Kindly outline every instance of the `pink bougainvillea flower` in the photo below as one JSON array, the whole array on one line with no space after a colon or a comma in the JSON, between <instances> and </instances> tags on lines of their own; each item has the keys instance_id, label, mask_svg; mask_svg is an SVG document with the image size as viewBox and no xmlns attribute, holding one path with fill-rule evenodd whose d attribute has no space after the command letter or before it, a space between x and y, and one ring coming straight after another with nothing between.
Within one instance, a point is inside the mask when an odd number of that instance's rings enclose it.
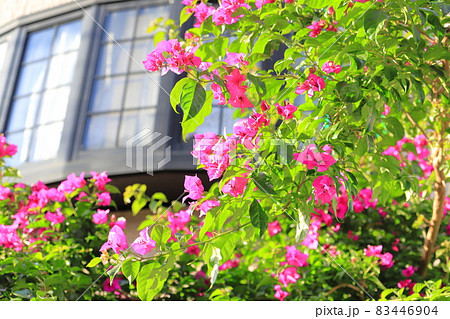
<instances>
[{"instance_id":1,"label":"pink bougainvillea flower","mask_svg":"<svg viewBox=\"0 0 450 319\"><path fill-rule=\"evenodd\" d=\"M313 73L310 73L307 80L305 80L301 85L300 82L298 86L296 89L295 93L300 94L304 94L306 91L309 97L313 97L314 93L314 92L318 92L322 91L325 87L325 81L320 77Z\"/></svg>"},{"instance_id":2,"label":"pink bougainvillea flower","mask_svg":"<svg viewBox=\"0 0 450 319\"><path fill-rule=\"evenodd\" d=\"M392 267L394 263L393 262L393 256L391 253L387 252L379 256L380 260L380 265L384 267L382 268L390 268Z\"/></svg>"},{"instance_id":3,"label":"pink bougainvillea flower","mask_svg":"<svg viewBox=\"0 0 450 319\"><path fill-rule=\"evenodd\" d=\"M382 245L374 246L368 245L367 250L365 247L364 251L364 254L369 257L371 256L375 256L377 257L381 256L381 252L383 247Z\"/></svg>"},{"instance_id":4,"label":"pink bougainvillea flower","mask_svg":"<svg viewBox=\"0 0 450 319\"><path fill-rule=\"evenodd\" d=\"M146 69L152 72L162 70L162 75L166 74L170 70L179 75L189 67L198 67L202 62L200 58L195 55L192 48L183 49L177 39L172 39L167 41L160 41L157 45L156 49L149 54L147 54L147 58L143 62Z\"/></svg>"},{"instance_id":5,"label":"pink bougainvillea flower","mask_svg":"<svg viewBox=\"0 0 450 319\"><path fill-rule=\"evenodd\" d=\"M60 210L60 208L57 208L55 213L51 212L47 212L44 217L49 221L51 222L51 225L54 225L62 223L65 219L65 217Z\"/></svg>"},{"instance_id":6,"label":"pink bougainvillea flower","mask_svg":"<svg viewBox=\"0 0 450 319\"><path fill-rule=\"evenodd\" d=\"M260 9L263 5L271 3L273 3L277 0L256 0L255 4L258 9ZM291 0L287 0L289 1ZM286 0L285 2L287 2Z\"/></svg>"},{"instance_id":7,"label":"pink bougainvillea flower","mask_svg":"<svg viewBox=\"0 0 450 319\"><path fill-rule=\"evenodd\" d=\"M259 128L265 123L263 122L258 122L255 118L251 117L249 118L243 119L236 122L233 126L233 133L232 138L243 145L248 149L252 149L256 147L256 142L255 137L258 133Z\"/></svg>"},{"instance_id":8,"label":"pink bougainvillea flower","mask_svg":"<svg viewBox=\"0 0 450 319\"><path fill-rule=\"evenodd\" d=\"M216 207L220 206L220 201L216 200L207 200L201 204L199 208L200 209L200 213L199 217L201 217L207 214L208 211L214 207Z\"/></svg>"},{"instance_id":9,"label":"pink bougainvillea flower","mask_svg":"<svg viewBox=\"0 0 450 319\"><path fill-rule=\"evenodd\" d=\"M245 56L245 54L243 53L239 53L229 52L227 48L227 53L226 57L224 61L231 66L233 66L239 68L243 65L247 65L250 63L249 62L244 60Z\"/></svg>"},{"instance_id":10,"label":"pink bougainvillea flower","mask_svg":"<svg viewBox=\"0 0 450 319\"><path fill-rule=\"evenodd\" d=\"M239 69L235 68L230 74L225 76L226 84L227 89L230 94L230 97L228 103L233 107L242 109L247 108L253 107L252 103L248 99L245 94L246 92L247 86L243 85L243 83L246 79L244 75L240 73Z\"/></svg>"},{"instance_id":11,"label":"pink bougainvillea flower","mask_svg":"<svg viewBox=\"0 0 450 319\"><path fill-rule=\"evenodd\" d=\"M280 301L284 301L284 297L285 298L290 295L290 293L282 290L281 287L281 285L275 285L274 288L275 292L274 297L280 300Z\"/></svg>"},{"instance_id":12,"label":"pink bougainvillea flower","mask_svg":"<svg viewBox=\"0 0 450 319\"><path fill-rule=\"evenodd\" d=\"M296 267L289 267L285 269L278 275L279 282L285 286L283 287L287 287L289 283L296 283L297 281L301 276L302 275L298 274L297 269Z\"/></svg>"},{"instance_id":13,"label":"pink bougainvillea flower","mask_svg":"<svg viewBox=\"0 0 450 319\"><path fill-rule=\"evenodd\" d=\"M266 115L266 114L257 113L254 111L253 115L250 117L256 121L255 126L260 127L269 125L269 120Z\"/></svg>"},{"instance_id":14,"label":"pink bougainvillea flower","mask_svg":"<svg viewBox=\"0 0 450 319\"><path fill-rule=\"evenodd\" d=\"M323 29L326 25L326 21L321 19L322 20L317 21L313 21L311 25L306 27L311 30L309 34L310 37L316 37L321 33Z\"/></svg>"},{"instance_id":15,"label":"pink bougainvillea flower","mask_svg":"<svg viewBox=\"0 0 450 319\"><path fill-rule=\"evenodd\" d=\"M307 166L307 169L313 169L317 167L317 172L323 172L327 170L332 165L337 162L329 152L320 153L315 151L316 149L313 144L309 144L302 152L293 154L293 158L298 161Z\"/></svg>"},{"instance_id":16,"label":"pink bougainvillea flower","mask_svg":"<svg viewBox=\"0 0 450 319\"><path fill-rule=\"evenodd\" d=\"M188 210L182 210L177 213L173 214L172 212L168 211L167 214L167 219L169 223L168 227L171 229L173 235L174 234L178 232L181 231L189 232L189 230L186 226L187 223L191 221L191 216Z\"/></svg>"},{"instance_id":17,"label":"pink bougainvillea flower","mask_svg":"<svg viewBox=\"0 0 450 319\"><path fill-rule=\"evenodd\" d=\"M322 67L322 69L326 74L333 73L337 74L341 72L341 67L340 65L336 65L333 61L329 61L325 63L324 63Z\"/></svg>"},{"instance_id":18,"label":"pink bougainvillea flower","mask_svg":"<svg viewBox=\"0 0 450 319\"><path fill-rule=\"evenodd\" d=\"M388 106L385 102L384 107L384 109L382 113L382 115L387 116L389 115L391 110L390 106Z\"/></svg>"},{"instance_id":19,"label":"pink bougainvillea flower","mask_svg":"<svg viewBox=\"0 0 450 319\"><path fill-rule=\"evenodd\" d=\"M319 243L318 240L319 234L318 232L321 227L321 220L318 219L313 217L312 221L311 221L307 235L305 239L303 240L302 245L304 245L310 249L317 249Z\"/></svg>"},{"instance_id":20,"label":"pink bougainvillea flower","mask_svg":"<svg viewBox=\"0 0 450 319\"><path fill-rule=\"evenodd\" d=\"M4 246L6 248L12 248L16 251L20 251L22 250L24 245L23 244L17 232L17 225L1 225L0 223L0 246Z\"/></svg>"},{"instance_id":21,"label":"pink bougainvillea flower","mask_svg":"<svg viewBox=\"0 0 450 319\"><path fill-rule=\"evenodd\" d=\"M16 155L15 154L17 153L17 147L16 145L7 143L7 140L3 133L0 136L0 159L3 157Z\"/></svg>"},{"instance_id":22,"label":"pink bougainvillea flower","mask_svg":"<svg viewBox=\"0 0 450 319\"><path fill-rule=\"evenodd\" d=\"M188 198L195 200L202 198L202 193L203 195L204 188L201 181L197 176L198 175L192 176L185 175L185 179L184 183L185 191L186 192L190 193L189 194L183 198L183 202Z\"/></svg>"},{"instance_id":23,"label":"pink bougainvillea flower","mask_svg":"<svg viewBox=\"0 0 450 319\"><path fill-rule=\"evenodd\" d=\"M108 217L107 216L110 211L109 209L105 210L98 209L97 212L92 215L93 221L96 224L102 224L107 223L108 219Z\"/></svg>"},{"instance_id":24,"label":"pink bougainvillea flower","mask_svg":"<svg viewBox=\"0 0 450 319\"><path fill-rule=\"evenodd\" d=\"M111 202L111 200L110 193L106 192L102 192L104 193L100 193L96 194L98 199L98 205L103 206L110 206Z\"/></svg>"},{"instance_id":25,"label":"pink bougainvillea flower","mask_svg":"<svg viewBox=\"0 0 450 319\"><path fill-rule=\"evenodd\" d=\"M110 231L108 236L108 240L101 246L100 251L103 251L109 249L113 249L113 251L117 254L121 253L119 252L128 248L127 240L126 236L123 231L119 226L115 225L114 225Z\"/></svg>"},{"instance_id":26,"label":"pink bougainvillea flower","mask_svg":"<svg viewBox=\"0 0 450 319\"><path fill-rule=\"evenodd\" d=\"M240 256L239 254L235 254L235 258L233 259L231 259L222 264L219 268L220 271L232 268L235 268L239 266L240 262Z\"/></svg>"},{"instance_id":27,"label":"pink bougainvillea flower","mask_svg":"<svg viewBox=\"0 0 450 319\"><path fill-rule=\"evenodd\" d=\"M111 182L111 180L108 176L106 172L104 171L100 173L94 172L96 171L91 171L90 173L92 176L91 181L94 181L94 185L100 190L98 191L106 191L106 189L105 187L107 183Z\"/></svg>"},{"instance_id":28,"label":"pink bougainvillea flower","mask_svg":"<svg viewBox=\"0 0 450 319\"><path fill-rule=\"evenodd\" d=\"M308 265L307 260L309 256L309 254L304 254L293 245L291 246L286 246L286 259L288 264L292 266L303 267Z\"/></svg>"},{"instance_id":29,"label":"pink bougainvillea flower","mask_svg":"<svg viewBox=\"0 0 450 319\"><path fill-rule=\"evenodd\" d=\"M271 223L268 223L268 232L270 237L271 237L281 232L282 230L280 225L278 221L278 220L275 221Z\"/></svg>"},{"instance_id":30,"label":"pink bougainvillea flower","mask_svg":"<svg viewBox=\"0 0 450 319\"><path fill-rule=\"evenodd\" d=\"M10 189L7 187L3 187L5 186L0 185L0 201L5 200L12 200L14 198L12 193Z\"/></svg>"},{"instance_id":31,"label":"pink bougainvillea flower","mask_svg":"<svg viewBox=\"0 0 450 319\"><path fill-rule=\"evenodd\" d=\"M406 277L411 277L415 272L419 268L415 267L414 267L411 265L409 266L402 271L402 275Z\"/></svg>"},{"instance_id":32,"label":"pink bougainvillea flower","mask_svg":"<svg viewBox=\"0 0 450 319\"><path fill-rule=\"evenodd\" d=\"M397 283L397 287L401 289L402 288L408 287L411 283L412 281L411 279L408 279L401 281Z\"/></svg>"},{"instance_id":33,"label":"pink bougainvillea flower","mask_svg":"<svg viewBox=\"0 0 450 319\"><path fill-rule=\"evenodd\" d=\"M261 103L261 108L262 112L265 112L269 110L270 109L270 105L265 101L263 100Z\"/></svg>"},{"instance_id":34,"label":"pink bougainvillea flower","mask_svg":"<svg viewBox=\"0 0 450 319\"><path fill-rule=\"evenodd\" d=\"M219 6L216 10L213 15L212 21L214 22L216 26L226 24L228 25L236 23L244 15L234 15L236 10L242 7L249 9L251 8L247 3L246 5L246 0L223 0Z\"/></svg>"},{"instance_id":35,"label":"pink bougainvillea flower","mask_svg":"<svg viewBox=\"0 0 450 319\"><path fill-rule=\"evenodd\" d=\"M198 28L202 26L203 21L207 19L208 17L213 15L215 8L211 6L209 6L202 2L201 1L198 5L193 8L194 15L197 19L196 24L195 22L194 27Z\"/></svg>"},{"instance_id":36,"label":"pink bougainvillea flower","mask_svg":"<svg viewBox=\"0 0 450 319\"><path fill-rule=\"evenodd\" d=\"M282 116L286 119L292 119L294 116L294 112L297 111L297 107L294 105L287 103L285 105L281 105L278 103L276 103L275 106L277 110L277 113Z\"/></svg>"},{"instance_id":37,"label":"pink bougainvillea flower","mask_svg":"<svg viewBox=\"0 0 450 319\"><path fill-rule=\"evenodd\" d=\"M114 292L116 295L121 289L120 282L120 278L118 277L114 278L112 284L110 281L110 277L107 277L103 285L103 290L106 292Z\"/></svg>"},{"instance_id":38,"label":"pink bougainvillea flower","mask_svg":"<svg viewBox=\"0 0 450 319\"><path fill-rule=\"evenodd\" d=\"M141 255L144 255L152 251L152 249L156 246L156 242L150 238L149 234L148 233L149 227L147 227L140 231L139 235L140 235L131 245L136 252Z\"/></svg>"},{"instance_id":39,"label":"pink bougainvillea flower","mask_svg":"<svg viewBox=\"0 0 450 319\"><path fill-rule=\"evenodd\" d=\"M242 177L237 176L232 178L228 181L222 186L221 190L223 193L227 193L234 197L238 197L239 195L243 194L244 191L248 182L248 178Z\"/></svg>"},{"instance_id":40,"label":"pink bougainvillea flower","mask_svg":"<svg viewBox=\"0 0 450 319\"><path fill-rule=\"evenodd\" d=\"M109 224L110 229L116 225L122 229L123 230L125 230L126 226L126 219L124 217L120 217L117 219L115 215L112 215L110 219L112 221Z\"/></svg>"},{"instance_id":41,"label":"pink bougainvillea flower","mask_svg":"<svg viewBox=\"0 0 450 319\"><path fill-rule=\"evenodd\" d=\"M214 99L218 100L218 105L224 105L228 102L223 94L222 89L219 84L213 83L211 85L212 92L213 90L213 95Z\"/></svg>"},{"instance_id":42,"label":"pink bougainvillea flower","mask_svg":"<svg viewBox=\"0 0 450 319\"><path fill-rule=\"evenodd\" d=\"M57 189L61 191L69 194L76 190L77 189L83 188L85 186L86 182L84 178L84 172L82 172L78 178L75 174L75 173L70 174L65 181L61 182Z\"/></svg>"},{"instance_id":43,"label":"pink bougainvillea flower","mask_svg":"<svg viewBox=\"0 0 450 319\"><path fill-rule=\"evenodd\" d=\"M331 201L336 195L336 189L334 185L333 179L330 177L325 175L323 176L318 176L313 182L313 184L316 201L322 203L331 203Z\"/></svg>"}]
</instances>

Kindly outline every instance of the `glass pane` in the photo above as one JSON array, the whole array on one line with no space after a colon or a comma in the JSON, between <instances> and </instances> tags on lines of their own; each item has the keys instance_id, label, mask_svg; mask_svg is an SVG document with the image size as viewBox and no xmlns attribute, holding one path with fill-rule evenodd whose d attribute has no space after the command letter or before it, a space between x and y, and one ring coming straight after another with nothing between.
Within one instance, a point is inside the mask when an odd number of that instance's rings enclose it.
<instances>
[{"instance_id":1,"label":"glass pane","mask_svg":"<svg viewBox=\"0 0 450 319\"><path fill-rule=\"evenodd\" d=\"M220 123L220 121L221 107L213 107L211 114L206 117L204 122L201 126L196 129L195 133L198 134L203 134L207 132L212 132L216 134L221 134L222 132L219 127Z\"/></svg>"},{"instance_id":2,"label":"glass pane","mask_svg":"<svg viewBox=\"0 0 450 319\"><path fill-rule=\"evenodd\" d=\"M78 49L80 44L81 34L81 26L82 24L80 20L79 20L59 26L54 44L53 50L53 54L58 54L69 51Z\"/></svg>"},{"instance_id":3,"label":"glass pane","mask_svg":"<svg viewBox=\"0 0 450 319\"><path fill-rule=\"evenodd\" d=\"M41 62L38 62L26 65L22 69L20 73L15 95L25 95L31 93L37 92L41 90L43 82L47 64L46 60Z\"/></svg>"},{"instance_id":4,"label":"glass pane","mask_svg":"<svg viewBox=\"0 0 450 319\"><path fill-rule=\"evenodd\" d=\"M92 94L91 101L90 110L95 112L113 110L117 110L121 108L123 93L124 95L125 83L125 76L119 77L108 77L108 78L95 81Z\"/></svg>"},{"instance_id":5,"label":"glass pane","mask_svg":"<svg viewBox=\"0 0 450 319\"><path fill-rule=\"evenodd\" d=\"M123 113L120 131L119 136L119 146L126 146L126 141L143 129L147 128L153 130L155 121L156 109L151 108L143 110L135 111L127 111Z\"/></svg>"},{"instance_id":6,"label":"glass pane","mask_svg":"<svg viewBox=\"0 0 450 319\"><path fill-rule=\"evenodd\" d=\"M28 39L24 57L23 62L28 62L38 60L49 56L54 32L54 28L51 28L40 31L31 33Z\"/></svg>"},{"instance_id":7,"label":"glass pane","mask_svg":"<svg viewBox=\"0 0 450 319\"><path fill-rule=\"evenodd\" d=\"M130 53L131 47L131 42L122 42L119 47L116 43L109 43L102 46L100 50L98 62L96 72L97 75L111 75L123 73L126 73L128 65L130 58L126 53L126 52Z\"/></svg>"},{"instance_id":8,"label":"glass pane","mask_svg":"<svg viewBox=\"0 0 450 319\"><path fill-rule=\"evenodd\" d=\"M59 122L41 126L36 129L31 149L32 148L30 156L30 161L34 161L45 160L49 159L54 158L57 154L60 144L63 126L63 122Z\"/></svg>"},{"instance_id":9,"label":"glass pane","mask_svg":"<svg viewBox=\"0 0 450 319\"><path fill-rule=\"evenodd\" d=\"M7 134L7 138L8 142L17 145L17 153L11 158L6 160L7 165L16 166L26 161L28 156L30 140L31 138L31 130L27 130L17 133L13 133Z\"/></svg>"},{"instance_id":10,"label":"glass pane","mask_svg":"<svg viewBox=\"0 0 450 319\"><path fill-rule=\"evenodd\" d=\"M239 118L235 119L234 120L233 115L236 110L237 109L233 109L226 107L221 106L222 112L222 117L221 130L220 134L223 134L224 130L225 129L227 133L228 134L233 132L233 124L239 120Z\"/></svg>"},{"instance_id":11,"label":"glass pane","mask_svg":"<svg viewBox=\"0 0 450 319\"><path fill-rule=\"evenodd\" d=\"M149 35L146 31L150 23L156 18L161 17L168 18L169 16L169 6L165 5L167 6L157 6L146 8L141 9L139 13L136 37L148 36Z\"/></svg>"},{"instance_id":12,"label":"glass pane","mask_svg":"<svg viewBox=\"0 0 450 319\"><path fill-rule=\"evenodd\" d=\"M143 40L135 41L132 54L133 59L131 60L130 71L133 72L141 71L145 71L145 68L142 62L146 59L147 54L148 54L155 49L154 43L153 39L146 39L148 40Z\"/></svg>"},{"instance_id":13,"label":"glass pane","mask_svg":"<svg viewBox=\"0 0 450 319\"><path fill-rule=\"evenodd\" d=\"M23 130L25 128L31 128L35 123L36 112L38 107L40 96L39 94L35 94L24 98L15 99L12 104L11 111L9 117L7 131L10 132L19 130Z\"/></svg>"},{"instance_id":14,"label":"glass pane","mask_svg":"<svg viewBox=\"0 0 450 319\"><path fill-rule=\"evenodd\" d=\"M4 43L0 43L0 76L3 68L3 65L5 60L7 48L8 47L8 43L6 42L2 42Z\"/></svg>"},{"instance_id":15,"label":"glass pane","mask_svg":"<svg viewBox=\"0 0 450 319\"><path fill-rule=\"evenodd\" d=\"M88 119L84 144L85 149L93 149L110 148L114 148L116 143L116 139L119 123L119 113L115 112L107 115L102 115L92 116Z\"/></svg>"},{"instance_id":16,"label":"glass pane","mask_svg":"<svg viewBox=\"0 0 450 319\"><path fill-rule=\"evenodd\" d=\"M158 101L159 87L159 83L160 77L156 74L148 74L144 73L139 75L133 75L129 76L128 83L126 91L125 108L141 107L156 106Z\"/></svg>"},{"instance_id":17,"label":"glass pane","mask_svg":"<svg viewBox=\"0 0 450 319\"><path fill-rule=\"evenodd\" d=\"M114 40L119 41L123 39L130 39L133 37L136 12L137 11L134 9L113 12L109 14L106 21L105 28L109 34L109 36L105 33L102 40L108 41L112 41L111 36Z\"/></svg>"},{"instance_id":18,"label":"glass pane","mask_svg":"<svg viewBox=\"0 0 450 319\"><path fill-rule=\"evenodd\" d=\"M67 86L56 89L49 90L44 93L41 106L38 124L43 124L58 121L64 120L66 113L69 97L70 91L70 87Z\"/></svg>"},{"instance_id":19,"label":"glass pane","mask_svg":"<svg viewBox=\"0 0 450 319\"><path fill-rule=\"evenodd\" d=\"M46 86L48 88L53 88L62 85L69 84L73 77L77 55L77 52L68 53L56 56L51 59L47 77Z\"/></svg>"}]
</instances>

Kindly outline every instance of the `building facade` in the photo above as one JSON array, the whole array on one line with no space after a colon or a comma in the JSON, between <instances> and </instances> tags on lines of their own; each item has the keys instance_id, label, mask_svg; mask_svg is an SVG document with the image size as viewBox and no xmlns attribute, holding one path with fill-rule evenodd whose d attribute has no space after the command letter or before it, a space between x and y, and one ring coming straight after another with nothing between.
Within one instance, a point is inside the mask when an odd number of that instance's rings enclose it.
<instances>
[{"instance_id":1,"label":"building facade","mask_svg":"<svg viewBox=\"0 0 450 319\"><path fill-rule=\"evenodd\" d=\"M100 0L0 0L0 131L5 133L9 142L18 145L18 153L8 164L19 168L26 182L42 181L46 183L57 183L73 172L107 171L119 188L138 182L148 184L150 191L164 191L172 198L182 194L184 173L195 170L196 166L190 154L192 147L192 136L185 142L181 138L180 115L173 112L169 102L169 92L180 76L170 73L163 76L145 70L141 61L155 48L153 35L146 32L149 23L159 17L177 20L182 6L179 1L151 0L110 1ZM231 109L214 107L212 113L197 132L212 131L220 134L226 126L229 132L233 122ZM148 132L158 132L154 136Z\"/></svg>"}]
</instances>

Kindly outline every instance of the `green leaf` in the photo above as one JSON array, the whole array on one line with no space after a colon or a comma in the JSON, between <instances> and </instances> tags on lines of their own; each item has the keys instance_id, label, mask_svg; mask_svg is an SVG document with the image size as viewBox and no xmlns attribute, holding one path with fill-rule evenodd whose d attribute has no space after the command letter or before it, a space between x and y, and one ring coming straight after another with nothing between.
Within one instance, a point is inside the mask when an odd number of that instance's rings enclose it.
<instances>
[{"instance_id":1,"label":"green leaf","mask_svg":"<svg viewBox=\"0 0 450 319\"><path fill-rule=\"evenodd\" d=\"M171 231L167 226L161 225L155 225L152 230L151 232L151 236L150 237L155 241L159 248L165 245L171 236Z\"/></svg>"},{"instance_id":2,"label":"green leaf","mask_svg":"<svg viewBox=\"0 0 450 319\"><path fill-rule=\"evenodd\" d=\"M302 212L299 208L298 211L298 221L296 224L296 229L295 242L298 243L302 242L306 237L308 233L310 220L310 216L311 215L306 212Z\"/></svg>"},{"instance_id":3,"label":"green leaf","mask_svg":"<svg viewBox=\"0 0 450 319\"><path fill-rule=\"evenodd\" d=\"M363 21L364 29L367 35L372 35L377 33L377 30L380 24L384 22L385 20L389 18L389 15L385 12L381 10L371 10L366 13Z\"/></svg>"},{"instance_id":4,"label":"green leaf","mask_svg":"<svg viewBox=\"0 0 450 319\"><path fill-rule=\"evenodd\" d=\"M180 13L180 27L192 16L193 12L189 13L187 13L187 11L189 8L188 6L184 6Z\"/></svg>"},{"instance_id":5,"label":"green leaf","mask_svg":"<svg viewBox=\"0 0 450 319\"><path fill-rule=\"evenodd\" d=\"M153 39L155 47L157 46L159 42L163 41L167 35L167 32L165 31L160 31L155 34Z\"/></svg>"},{"instance_id":6,"label":"green leaf","mask_svg":"<svg viewBox=\"0 0 450 319\"><path fill-rule=\"evenodd\" d=\"M122 264L122 269L121 267L122 272L124 275L128 280L131 285L133 281L134 281L139 273L140 268L141 264L140 261L135 261L131 259L126 259Z\"/></svg>"},{"instance_id":7,"label":"green leaf","mask_svg":"<svg viewBox=\"0 0 450 319\"><path fill-rule=\"evenodd\" d=\"M412 79L413 84L415 88L421 103L423 104L425 100L425 94L423 89L423 85L422 82L418 81L414 79Z\"/></svg>"},{"instance_id":8,"label":"green leaf","mask_svg":"<svg viewBox=\"0 0 450 319\"><path fill-rule=\"evenodd\" d=\"M384 120L388 129L392 134L393 132L394 137L398 140L403 138L405 134L404 128L397 118L393 117L389 117Z\"/></svg>"},{"instance_id":9,"label":"green leaf","mask_svg":"<svg viewBox=\"0 0 450 319\"><path fill-rule=\"evenodd\" d=\"M277 193L274 190L273 186L270 182L270 178L264 173L260 173L253 178L253 179L256 186L262 191L268 194L272 194L273 195Z\"/></svg>"},{"instance_id":10,"label":"green leaf","mask_svg":"<svg viewBox=\"0 0 450 319\"><path fill-rule=\"evenodd\" d=\"M355 83L348 83L344 81L337 83L336 88L338 91L340 99L345 102L356 102L362 99L363 98L363 94L361 90L357 84Z\"/></svg>"},{"instance_id":11,"label":"green leaf","mask_svg":"<svg viewBox=\"0 0 450 319\"><path fill-rule=\"evenodd\" d=\"M138 197L137 199L136 197L131 206L131 207L133 215L134 216L138 214L145 206L147 203L147 199L146 199L142 197Z\"/></svg>"},{"instance_id":12,"label":"green leaf","mask_svg":"<svg viewBox=\"0 0 450 319\"><path fill-rule=\"evenodd\" d=\"M183 119L181 125L183 138L186 139L187 134L192 132L204 122L205 117L211 113L212 109L212 101L213 95L211 91L206 92L201 84L194 80L190 79L190 81L185 84L181 93L181 97L180 104L183 111Z\"/></svg>"},{"instance_id":13,"label":"green leaf","mask_svg":"<svg viewBox=\"0 0 450 319\"><path fill-rule=\"evenodd\" d=\"M385 65L384 68L384 73L387 80L391 81L395 79L397 75L397 70L394 66L390 65Z\"/></svg>"},{"instance_id":14,"label":"green leaf","mask_svg":"<svg viewBox=\"0 0 450 319\"><path fill-rule=\"evenodd\" d=\"M177 106L180 102L181 94L184 86L189 82L193 81L192 79L188 78L184 78L180 80L179 80L172 89L170 95L170 102L173 109L176 113L178 113L177 108Z\"/></svg>"},{"instance_id":15,"label":"green leaf","mask_svg":"<svg viewBox=\"0 0 450 319\"><path fill-rule=\"evenodd\" d=\"M252 225L260 230L259 235L261 237L267 229L268 225L268 217L259 203L256 199L254 199L250 207L249 214L250 214L251 222Z\"/></svg>"},{"instance_id":16,"label":"green leaf","mask_svg":"<svg viewBox=\"0 0 450 319\"><path fill-rule=\"evenodd\" d=\"M94 258L88 263L86 267L94 267L101 262L101 258L100 257L96 257Z\"/></svg>"},{"instance_id":17,"label":"green leaf","mask_svg":"<svg viewBox=\"0 0 450 319\"><path fill-rule=\"evenodd\" d=\"M440 22L439 18L435 15L431 13L429 13L427 18L428 22L435 27L435 29L441 33L443 35L447 34L445 29Z\"/></svg>"}]
</instances>

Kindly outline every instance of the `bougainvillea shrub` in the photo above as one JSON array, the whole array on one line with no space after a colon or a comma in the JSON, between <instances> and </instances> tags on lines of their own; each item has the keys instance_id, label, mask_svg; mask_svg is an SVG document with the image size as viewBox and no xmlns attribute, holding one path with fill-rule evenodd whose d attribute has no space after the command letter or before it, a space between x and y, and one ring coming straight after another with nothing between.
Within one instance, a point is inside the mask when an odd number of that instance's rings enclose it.
<instances>
[{"instance_id":1,"label":"bougainvillea shrub","mask_svg":"<svg viewBox=\"0 0 450 319\"><path fill-rule=\"evenodd\" d=\"M182 112L181 126L184 139L194 135L192 155L213 185L208 190L196 174L187 174L179 200L169 203L162 193L147 194L145 185L134 184L125 190L124 197L135 215L147 206L152 212L141 225L138 238L127 238L121 225L100 223L108 219L109 192L84 190L89 198L91 227L104 227L102 241L94 248L88 271L105 271L108 278L103 287L111 297L150 300L447 300L450 296L449 280L450 252L449 200L446 185L449 180L449 22L449 5L435 1L357 1L323 0L271 1L224 0L215 5L200 0L183 0L184 7L178 21L154 22L148 31L162 26L172 38L157 42L156 49L143 58L144 67L153 72L174 72L182 77L169 94L174 112ZM195 132L211 112L213 103L235 110L236 123L221 135ZM55 208L47 218L51 228L67 216ZM76 192L83 177L72 175L67 180L67 191Z\"/></svg>"},{"instance_id":2,"label":"bougainvillea shrub","mask_svg":"<svg viewBox=\"0 0 450 319\"><path fill-rule=\"evenodd\" d=\"M182 111L183 138L194 133L193 156L214 184L208 191L197 176L185 176L183 207L160 207L155 218L148 218L135 245L147 255L133 257L123 262L122 270L142 299L277 299L281 300L410 298L415 299L448 298L448 201L445 184L448 179L449 113L448 6L440 2L414 1L264 1L224 0L215 6L204 1L188 0L178 22L188 30L181 34L173 21L163 24L154 23L148 30L166 26L174 38L159 42L142 63L150 71L173 72L182 76L169 95L174 112ZM195 132L211 112L213 100L220 106L235 109L236 123L222 135ZM139 184L125 194L128 201L134 196L142 206L155 201L140 192L133 195ZM120 238L107 245L117 248ZM130 257L129 251L123 248L122 253Z\"/></svg>"},{"instance_id":3,"label":"bougainvillea shrub","mask_svg":"<svg viewBox=\"0 0 450 319\"><path fill-rule=\"evenodd\" d=\"M0 202L0 300L75 300L82 296L81 300L114 300L118 298L129 298L128 292L120 288L118 277L114 279L114 285L110 285L101 276L104 270L97 268L89 268L88 264L93 257L100 255L98 249L106 239L110 226L125 228L126 221L117 219L110 210L114 204L111 200L110 193L118 193L117 189L109 184L110 180L105 172L90 172L90 178L85 178L84 172L78 176L71 174L55 188L50 188L40 181L30 185L15 182L19 176L17 170L5 165L5 160L16 153L17 147L12 144L8 144L5 137L0 135L0 169L1 173ZM89 294L82 295L87 288L91 290ZM107 293L116 290L116 295Z\"/></svg>"}]
</instances>

